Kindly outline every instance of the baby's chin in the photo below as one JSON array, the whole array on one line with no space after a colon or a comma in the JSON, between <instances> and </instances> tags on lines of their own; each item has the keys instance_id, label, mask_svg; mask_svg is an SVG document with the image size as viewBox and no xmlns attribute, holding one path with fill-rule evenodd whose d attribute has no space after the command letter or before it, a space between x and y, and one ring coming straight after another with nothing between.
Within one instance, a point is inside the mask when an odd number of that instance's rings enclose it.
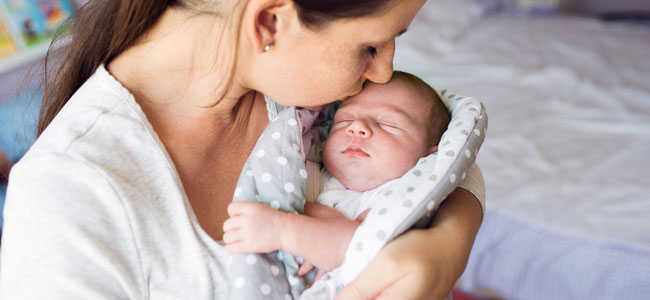
<instances>
[{"instance_id":1,"label":"baby's chin","mask_svg":"<svg viewBox=\"0 0 650 300\"><path fill-rule=\"evenodd\" d=\"M373 179L365 178L360 178L358 177L354 179L341 178L343 179L337 179L348 189L354 191L360 192L364 192L378 187L382 184L389 181L391 179L382 180L384 179L371 178Z\"/></svg>"}]
</instances>

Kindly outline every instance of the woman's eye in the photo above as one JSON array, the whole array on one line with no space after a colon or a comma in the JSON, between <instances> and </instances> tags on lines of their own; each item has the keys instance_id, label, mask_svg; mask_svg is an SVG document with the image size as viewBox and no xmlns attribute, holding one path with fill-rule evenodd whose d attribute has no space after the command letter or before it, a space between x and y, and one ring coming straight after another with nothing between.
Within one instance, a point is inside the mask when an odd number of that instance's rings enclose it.
<instances>
[{"instance_id":1,"label":"woman's eye","mask_svg":"<svg viewBox=\"0 0 650 300\"><path fill-rule=\"evenodd\" d=\"M372 46L368 46L366 50L367 54L372 58L375 58L377 55L377 48Z\"/></svg>"}]
</instances>

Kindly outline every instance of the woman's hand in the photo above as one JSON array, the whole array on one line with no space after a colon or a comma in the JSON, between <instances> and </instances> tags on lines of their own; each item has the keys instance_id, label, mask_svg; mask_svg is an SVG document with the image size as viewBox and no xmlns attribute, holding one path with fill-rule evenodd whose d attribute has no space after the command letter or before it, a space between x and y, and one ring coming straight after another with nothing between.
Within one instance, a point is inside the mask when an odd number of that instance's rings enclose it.
<instances>
[{"instance_id":1,"label":"woman's hand","mask_svg":"<svg viewBox=\"0 0 650 300\"><path fill-rule=\"evenodd\" d=\"M449 294L453 286L462 273L466 265L474 238L479 228L482 217L482 211L479 203L473 195L461 188L457 188L441 205L433 221L431 228L426 230L411 230L385 246L364 270L359 275L355 280L343 289L336 299L442 299Z\"/></svg>"}]
</instances>

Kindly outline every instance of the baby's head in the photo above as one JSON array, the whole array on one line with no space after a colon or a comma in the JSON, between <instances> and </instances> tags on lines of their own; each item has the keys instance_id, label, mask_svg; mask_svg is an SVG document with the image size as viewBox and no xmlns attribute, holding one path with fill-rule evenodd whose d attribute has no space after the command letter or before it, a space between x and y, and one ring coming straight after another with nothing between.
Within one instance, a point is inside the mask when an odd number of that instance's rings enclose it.
<instances>
[{"instance_id":1,"label":"baby's head","mask_svg":"<svg viewBox=\"0 0 650 300\"><path fill-rule=\"evenodd\" d=\"M389 82L384 84L368 83L360 93L343 102L336 114L323 154L324 164L329 173L349 189L359 191L372 189L390 180L400 177L415 165L420 158L437 151L437 145L449 122L448 112L436 92L422 80L408 73L395 72Z\"/></svg>"}]
</instances>

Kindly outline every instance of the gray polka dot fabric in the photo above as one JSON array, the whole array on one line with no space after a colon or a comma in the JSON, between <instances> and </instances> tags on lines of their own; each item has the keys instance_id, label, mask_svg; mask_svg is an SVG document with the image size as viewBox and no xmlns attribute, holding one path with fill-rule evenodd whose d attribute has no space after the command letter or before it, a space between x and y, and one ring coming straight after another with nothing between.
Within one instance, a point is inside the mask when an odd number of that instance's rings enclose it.
<instances>
[{"instance_id":1,"label":"gray polka dot fabric","mask_svg":"<svg viewBox=\"0 0 650 300\"><path fill-rule=\"evenodd\" d=\"M400 178L394 188L379 195L375 205L353 236L342 265L313 284L311 288L305 290L306 282L296 275L298 265L295 257L282 251L268 254L234 255L230 265L232 284L231 299L331 299L346 285L354 279L386 243L410 228L428 226L431 217L440 204L465 176L465 171L473 162L484 139L487 128L487 116L481 102L475 98L463 97L442 90L441 97L451 113L452 119L439 144L439 151L419 160L416 166ZM246 163L239 180L233 201L257 201L287 212L302 213L306 190L305 154L302 149L307 149L303 135L317 118L305 110L287 108L278 114L264 132Z\"/></svg>"},{"instance_id":2,"label":"gray polka dot fabric","mask_svg":"<svg viewBox=\"0 0 650 300\"><path fill-rule=\"evenodd\" d=\"M415 227L422 228L428 226L435 211L446 197L465 176L465 172L473 162L484 139L487 128L487 115L481 102L477 98L461 97L443 90L440 96L451 113L451 121L439 144L438 152L423 158L409 171L398 180L393 189L379 195L374 206L353 236L345 256L343 264L315 283L301 295L301 299L309 300L318 299L332 299L343 287L351 282L388 242L410 228Z\"/></svg>"},{"instance_id":3,"label":"gray polka dot fabric","mask_svg":"<svg viewBox=\"0 0 650 300\"><path fill-rule=\"evenodd\" d=\"M261 136L244 166L235 191L233 201L252 201L266 204L276 209L287 212L303 213L307 174L305 170L305 155L301 146L303 144L302 135L305 130L310 127L316 118L316 114L310 111L293 108L287 108L278 114L270 123ZM282 251L266 254L247 254L233 255L229 270L231 281L231 299L297 299L307 285L304 278L296 275L299 265L296 258L289 253Z\"/></svg>"},{"instance_id":4,"label":"gray polka dot fabric","mask_svg":"<svg viewBox=\"0 0 650 300\"><path fill-rule=\"evenodd\" d=\"M443 135L437 152L421 159L413 168L399 179L398 187L390 194L379 195L376 205L356 231L351 241L351 245L363 245L361 250L348 248L344 264L340 266L343 285L350 283L381 249L388 242L415 225L428 226L431 217L440 204L465 176L465 172L474 161L487 132L487 116L482 103L476 98L458 96L443 90L440 95L452 116L448 128Z\"/></svg>"}]
</instances>

